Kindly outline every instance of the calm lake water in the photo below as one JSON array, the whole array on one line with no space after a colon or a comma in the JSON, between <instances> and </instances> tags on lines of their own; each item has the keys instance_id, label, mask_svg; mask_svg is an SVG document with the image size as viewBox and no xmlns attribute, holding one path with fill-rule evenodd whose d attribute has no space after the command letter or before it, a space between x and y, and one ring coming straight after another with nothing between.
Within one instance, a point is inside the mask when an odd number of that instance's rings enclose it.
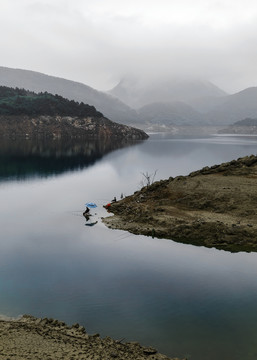
<instances>
[{"instance_id":1,"label":"calm lake water","mask_svg":"<svg viewBox=\"0 0 257 360\"><path fill-rule=\"evenodd\" d=\"M92 142L82 144L66 143L33 143L29 140L25 141L0 142L0 226L1 230L0 253L0 315L13 316L28 313L38 317L51 317L63 320L70 324L77 322L85 326L89 333L99 332L102 337L109 335L117 339L136 340L145 345L151 345L167 355L196 360L248 360L257 358L257 253L233 253L181 244L168 240L134 235L121 231L108 229L101 222L101 217L106 215L103 205L121 194L128 195L139 189L143 173L157 171L156 180L178 175L184 175L208 165L213 165L243 156L257 153L257 137L216 136L196 139L182 139L153 134L149 140L116 150L114 144L99 144ZM93 221L99 221L95 226L87 226L82 213L88 200L95 202L98 206L93 212Z\"/></svg>"}]
</instances>

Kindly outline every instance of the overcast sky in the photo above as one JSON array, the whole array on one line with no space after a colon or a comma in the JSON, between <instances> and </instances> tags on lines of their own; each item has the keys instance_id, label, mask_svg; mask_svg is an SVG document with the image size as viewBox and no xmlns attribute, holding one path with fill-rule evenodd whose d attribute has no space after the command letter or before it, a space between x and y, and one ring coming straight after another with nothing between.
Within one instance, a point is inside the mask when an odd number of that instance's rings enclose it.
<instances>
[{"instance_id":1,"label":"overcast sky","mask_svg":"<svg viewBox=\"0 0 257 360\"><path fill-rule=\"evenodd\" d=\"M177 75L190 76L207 79L229 92L235 92L249 86L257 86L257 0L89 0L0 0L0 40L1 58L0 65L10 67L32 70L81 82L100 90L107 90L116 84L122 77L142 74L146 76L168 76Z\"/></svg>"}]
</instances>

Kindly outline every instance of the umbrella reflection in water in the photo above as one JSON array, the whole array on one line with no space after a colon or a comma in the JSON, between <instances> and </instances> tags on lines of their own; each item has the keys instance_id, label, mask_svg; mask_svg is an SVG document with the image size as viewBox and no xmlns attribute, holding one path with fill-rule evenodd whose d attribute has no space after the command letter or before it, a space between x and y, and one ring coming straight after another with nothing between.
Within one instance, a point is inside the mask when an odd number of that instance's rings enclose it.
<instances>
[{"instance_id":1,"label":"umbrella reflection in water","mask_svg":"<svg viewBox=\"0 0 257 360\"><path fill-rule=\"evenodd\" d=\"M86 209L84 213L83 214L86 219L86 221L92 220L91 219L90 209L98 207L97 206L96 204L92 202L89 202L84 205L86 205ZM93 226L99 222L97 221L93 222L91 221L87 223L84 225L89 226Z\"/></svg>"}]
</instances>

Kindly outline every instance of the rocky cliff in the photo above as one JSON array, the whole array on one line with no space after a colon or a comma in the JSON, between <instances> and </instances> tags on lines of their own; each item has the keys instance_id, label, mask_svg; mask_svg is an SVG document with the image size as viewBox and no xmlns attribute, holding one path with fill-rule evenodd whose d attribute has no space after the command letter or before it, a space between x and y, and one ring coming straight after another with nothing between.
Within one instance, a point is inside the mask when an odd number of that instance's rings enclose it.
<instances>
[{"instance_id":1,"label":"rocky cliff","mask_svg":"<svg viewBox=\"0 0 257 360\"><path fill-rule=\"evenodd\" d=\"M72 138L86 138L93 139L108 138L140 140L147 139L148 135L144 131L131 127L113 122L105 117L95 118L97 117L83 117L61 116L57 115L53 116L45 115L30 116L26 115L0 115L0 135L3 137L15 138L19 137L34 138L63 138L67 137Z\"/></svg>"}]
</instances>

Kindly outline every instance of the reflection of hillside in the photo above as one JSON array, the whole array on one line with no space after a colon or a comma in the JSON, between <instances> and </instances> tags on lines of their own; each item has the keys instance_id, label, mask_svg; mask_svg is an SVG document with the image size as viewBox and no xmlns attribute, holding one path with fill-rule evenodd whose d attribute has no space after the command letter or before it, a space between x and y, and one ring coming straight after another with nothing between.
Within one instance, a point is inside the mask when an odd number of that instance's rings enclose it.
<instances>
[{"instance_id":1,"label":"reflection of hillside","mask_svg":"<svg viewBox=\"0 0 257 360\"><path fill-rule=\"evenodd\" d=\"M0 146L0 180L13 179L23 179L36 176L43 177L60 174L67 171L72 171L92 165L106 154L117 149L132 145L139 142L125 141L127 140L112 142L110 140L102 141L93 140L79 141L72 141L71 139L59 140L26 140L22 139L16 140L1 139Z\"/></svg>"}]
</instances>

